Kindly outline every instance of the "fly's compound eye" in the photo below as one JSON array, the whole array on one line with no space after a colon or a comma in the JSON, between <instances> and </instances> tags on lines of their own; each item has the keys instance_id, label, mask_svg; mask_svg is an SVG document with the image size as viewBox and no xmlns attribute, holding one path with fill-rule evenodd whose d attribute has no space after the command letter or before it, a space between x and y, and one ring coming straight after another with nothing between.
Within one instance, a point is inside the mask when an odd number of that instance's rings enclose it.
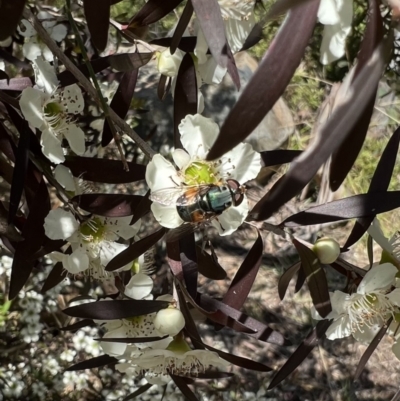
<instances>
[{"instance_id":1,"label":"fly's compound eye","mask_svg":"<svg viewBox=\"0 0 400 401\"><path fill-rule=\"evenodd\" d=\"M234 196L234 205L237 206L238 206L243 202L244 198L244 194L242 193L236 193Z\"/></svg>"}]
</instances>

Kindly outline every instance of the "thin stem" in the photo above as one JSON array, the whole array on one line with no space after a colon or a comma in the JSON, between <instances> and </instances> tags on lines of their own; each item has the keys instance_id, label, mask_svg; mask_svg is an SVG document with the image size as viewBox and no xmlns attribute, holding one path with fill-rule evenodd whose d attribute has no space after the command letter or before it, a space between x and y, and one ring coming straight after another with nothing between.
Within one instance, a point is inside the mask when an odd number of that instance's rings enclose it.
<instances>
[{"instance_id":1,"label":"thin stem","mask_svg":"<svg viewBox=\"0 0 400 401\"><path fill-rule=\"evenodd\" d=\"M93 69L89 59L83 42L78 29L73 18L71 11L71 7L70 0L66 0L66 8L68 19L74 31L78 44L83 56L86 65L93 83L97 91L99 98L101 102L101 107L104 113L105 118L111 130L114 140L116 144L125 170L129 172L129 168L124 154L121 146L120 139L113 122L110 117L109 112L109 108L104 98L97 80Z\"/></svg>"},{"instance_id":2,"label":"thin stem","mask_svg":"<svg viewBox=\"0 0 400 401\"><path fill-rule=\"evenodd\" d=\"M84 89L95 101L100 107L102 106L101 101L96 90L91 83L79 69L75 65L62 51L43 27L39 20L34 16L30 10L25 9L23 15L32 25L42 40L59 60L64 64L65 68L73 74ZM150 158L156 153L130 126L111 109L107 106L109 115L112 120L119 129L130 137L146 155Z\"/></svg>"}]
</instances>

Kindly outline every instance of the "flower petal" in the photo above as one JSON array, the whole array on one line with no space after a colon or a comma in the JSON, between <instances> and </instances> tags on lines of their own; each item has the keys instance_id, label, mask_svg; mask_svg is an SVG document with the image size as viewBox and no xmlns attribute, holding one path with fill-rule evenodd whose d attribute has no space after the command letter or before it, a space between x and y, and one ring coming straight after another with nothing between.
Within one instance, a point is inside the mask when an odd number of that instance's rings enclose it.
<instances>
[{"instance_id":1,"label":"flower petal","mask_svg":"<svg viewBox=\"0 0 400 401\"><path fill-rule=\"evenodd\" d=\"M78 230L80 225L75 218L72 213L61 208L54 209L56 210L51 210L45 219L44 224L45 233L48 238L55 240L61 239L65 240L69 238L72 234Z\"/></svg>"},{"instance_id":2,"label":"flower petal","mask_svg":"<svg viewBox=\"0 0 400 401\"><path fill-rule=\"evenodd\" d=\"M327 330L326 335L327 339L333 340L339 338L343 338L349 336L351 333L351 329L349 317L346 315L336 320L331 324Z\"/></svg>"},{"instance_id":3,"label":"flower petal","mask_svg":"<svg viewBox=\"0 0 400 401\"><path fill-rule=\"evenodd\" d=\"M89 258L85 252L84 252L80 249L76 249L73 253L69 255L64 259L63 264L64 267L69 273L74 274L78 274L88 269L89 267Z\"/></svg>"},{"instance_id":4,"label":"flower petal","mask_svg":"<svg viewBox=\"0 0 400 401\"><path fill-rule=\"evenodd\" d=\"M56 20L55 19L51 14L46 11L40 11L37 15L37 17L41 22L44 28L47 30L50 28L51 28L56 24Z\"/></svg>"},{"instance_id":5,"label":"flower petal","mask_svg":"<svg viewBox=\"0 0 400 401\"><path fill-rule=\"evenodd\" d=\"M125 217L112 218L108 218L104 221L108 228L109 228L120 237L127 240L134 237L138 232L141 226L141 220L139 219L134 225L130 225L133 216L123 216Z\"/></svg>"},{"instance_id":6,"label":"flower petal","mask_svg":"<svg viewBox=\"0 0 400 401\"><path fill-rule=\"evenodd\" d=\"M48 96L41 91L37 89L28 87L23 90L19 102L23 116L33 127L38 128L42 127L44 123L44 119L43 108L44 104L48 97Z\"/></svg>"},{"instance_id":7,"label":"flower petal","mask_svg":"<svg viewBox=\"0 0 400 401\"><path fill-rule=\"evenodd\" d=\"M123 355L125 352L127 347L127 343L109 342L103 342L105 341L99 343L105 353L109 355ZM105 338L126 338L126 330L124 330L123 325L122 327L108 332L101 338L107 339Z\"/></svg>"},{"instance_id":8,"label":"flower petal","mask_svg":"<svg viewBox=\"0 0 400 401\"><path fill-rule=\"evenodd\" d=\"M226 36L230 47L232 52L235 53L239 52L242 48L246 40L253 28L256 22L254 13L251 13L248 19L239 20L230 18L224 21Z\"/></svg>"},{"instance_id":9,"label":"flower petal","mask_svg":"<svg viewBox=\"0 0 400 401\"><path fill-rule=\"evenodd\" d=\"M172 153L173 160L177 167L181 170L187 167L190 163L191 159L189 155L185 150L181 149L175 149Z\"/></svg>"},{"instance_id":10,"label":"flower petal","mask_svg":"<svg viewBox=\"0 0 400 401\"><path fill-rule=\"evenodd\" d=\"M66 112L70 114L78 114L83 112L84 106L84 99L81 90L77 84L66 86L61 95L63 100L63 104L65 105Z\"/></svg>"},{"instance_id":11,"label":"flower petal","mask_svg":"<svg viewBox=\"0 0 400 401\"><path fill-rule=\"evenodd\" d=\"M227 69L218 65L214 58L211 56L207 56L207 62L198 65L198 70L200 74L202 81L207 84L220 84L225 75L226 75Z\"/></svg>"},{"instance_id":12,"label":"flower petal","mask_svg":"<svg viewBox=\"0 0 400 401\"><path fill-rule=\"evenodd\" d=\"M57 165L53 172L53 174L56 180L60 183L62 187L69 191L75 192L76 191L76 187L73 175L72 174L70 169L65 166L61 164Z\"/></svg>"},{"instance_id":13,"label":"flower petal","mask_svg":"<svg viewBox=\"0 0 400 401\"><path fill-rule=\"evenodd\" d=\"M39 57L33 61L33 66L35 74L35 78L36 86L40 89L44 90L47 94L52 94L57 87L59 83L59 81L56 75L54 67L50 63L46 61L43 58Z\"/></svg>"},{"instance_id":14,"label":"flower petal","mask_svg":"<svg viewBox=\"0 0 400 401\"><path fill-rule=\"evenodd\" d=\"M69 124L62 132L63 136L64 135L68 142L71 149L75 154L79 155L83 155L85 152L85 136L83 130L76 125L74 124Z\"/></svg>"},{"instance_id":15,"label":"flower petal","mask_svg":"<svg viewBox=\"0 0 400 401\"><path fill-rule=\"evenodd\" d=\"M353 333L353 337L358 341L364 344L369 344L381 328L383 324L383 322L382 321L382 325L373 325L372 327L366 326L368 325L363 325L362 330L357 330Z\"/></svg>"},{"instance_id":16,"label":"flower petal","mask_svg":"<svg viewBox=\"0 0 400 401\"><path fill-rule=\"evenodd\" d=\"M400 288L397 288L393 290L393 291L386 295L386 296L392 303L393 304L397 306L400 306Z\"/></svg>"},{"instance_id":17,"label":"flower petal","mask_svg":"<svg viewBox=\"0 0 400 401\"><path fill-rule=\"evenodd\" d=\"M205 159L209 150L215 141L219 133L219 126L214 121L199 114L187 115L181 122L178 127L179 131L181 134L181 141L183 146L191 157L197 157L200 159Z\"/></svg>"},{"instance_id":18,"label":"flower petal","mask_svg":"<svg viewBox=\"0 0 400 401\"><path fill-rule=\"evenodd\" d=\"M222 163L219 169L222 176L227 176L227 173L230 173L230 178L237 180L239 183L243 184L252 179L256 178L261 168L261 157L259 153L254 151L251 145L247 143L241 143L221 157ZM231 168L233 164L234 168Z\"/></svg>"},{"instance_id":19,"label":"flower petal","mask_svg":"<svg viewBox=\"0 0 400 401\"><path fill-rule=\"evenodd\" d=\"M20 25L17 26L18 33L22 36L24 37L28 37L28 38L33 36L36 35L36 32L30 22L25 19L23 19L20 21Z\"/></svg>"},{"instance_id":20,"label":"flower petal","mask_svg":"<svg viewBox=\"0 0 400 401\"><path fill-rule=\"evenodd\" d=\"M136 300L140 300L144 298L150 294L153 288L153 280L148 276L142 273L138 273L133 276L128 283L125 288L125 295Z\"/></svg>"},{"instance_id":21,"label":"flower petal","mask_svg":"<svg viewBox=\"0 0 400 401\"><path fill-rule=\"evenodd\" d=\"M177 174L175 167L160 154L156 154L152 159L148 165L146 171L146 180L147 184L152 192L162 189L173 187L175 187L180 184L181 181Z\"/></svg>"},{"instance_id":22,"label":"flower petal","mask_svg":"<svg viewBox=\"0 0 400 401\"><path fill-rule=\"evenodd\" d=\"M244 221L247 216L249 209L247 199L246 197L239 206L235 207L231 207L224 211L217 219L213 219L211 224L218 230L219 235L224 236L232 234Z\"/></svg>"},{"instance_id":23,"label":"flower petal","mask_svg":"<svg viewBox=\"0 0 400 401\"><path fill-rule=\"evenodd\" d=\"M372 267L367 273L362 280L359 285L357 289L357 293L361 294L365 294L379 290L386 290L390 286L394 284L395 276L399 270L395 266L390 263L384 263L384 264Z\"/></svg>"},{"instance_id":24,"label":"flower petal","mask_svg":"<svg viewBox=\"0 0 400 401\"><path fill-rule=\"evenodd\" d=\"M167 206L154 202L151 206L152 212L155 218L163 227L170 228L175 228L181 225L183 222L178 213L175 205Z\"/></svg>"},{"instance_id":25,"label":"flower petal","mask_svg":"<svg viewBox=\"0 0 400 401\"><path fill-rule=\"evenodd\" d=\"M22 51L25 58L31 61L33 61L37 58L42 55L42 49L40 45L36 42L32 40L25 43L24 44L22 48Z\"/></svg>"},{"instance_id":26,"label":"flower petal","mask_svg":"<svg viewBox=\"0 0 400 401\"><path fill-rule=\"evenodd\" d=\"M51 29L51 33L50 34L51 38L57 42L60 42L65 38L67 34L67 30L66 26L62 24L58 24Z\"/></svg>"},{"instance_id":27,"label":"flower petal","mask_svg":"<svg viewBox=\"0 0 400 401\"><path fill-rule=\"evenodd\" d=\"M42 151L45 156L51 161L56 164L64 162L65 160L63 149L61 145L61 141L54 135L50 129L45 129L42 133L40 141L42 147Z\"/></svg>"},{"instance_id":28,"label":"flower petal","mask_svg":"<svg viewBox=\"0 0 400 401\"><path fill-rule=\"evenodd\" d=\"M127 245L114 242L107 241L103 241L99 246L100 246L100 250L99 254L101 262L102 265L105 266L109 263L111 259L112 259L127 248Z\"/></svg>"},{"instance_id":29,"label":"flower petal","mask_svg":"<svg viewBox=\"0 0 400 401\"><path fill-rule=\"evenodd\" d=\"M325 65L342 57L345 53L345 45L346 39L351 30L351 26L353 17L353 2L348 0L336 0L334 3L323 0L322 6L324 6L321 10L321 4L319 18L322 23L326 24L321 45L320 54L321 63ZM331 8L335 8L334 12Z\"/></svg>"},{"instance_id":30,"label":"flower petal","mask_svg":"<svg viewBox=\"0 0 400 401\"><path fill-rule=\"evenodd\" d=\"M318 19L321 24L328 25L334 25L340 23L340 19L338 11L337 2L334 0L321 0L318 12Z\"/></svg>"}]
</instances>

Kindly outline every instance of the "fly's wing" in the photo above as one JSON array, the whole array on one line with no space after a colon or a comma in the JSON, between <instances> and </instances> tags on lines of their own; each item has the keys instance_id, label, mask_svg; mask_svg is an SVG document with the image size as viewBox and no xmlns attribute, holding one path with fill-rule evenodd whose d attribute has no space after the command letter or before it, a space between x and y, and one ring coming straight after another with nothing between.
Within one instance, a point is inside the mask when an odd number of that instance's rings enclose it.
<instances>
[{"instance_id":1,"label":"fly's wing","mask_svg":"<svg viewBox=\"0 0 400 401\"><path fill-rule=\"evenodd\" d=\"M190 234L194 232L200 228L201 224L184 223L180 226L167 232L165 239L166 239L166 242L172 242L177 241Z\"/></svg>"},{"instance_id":2,"label":"fly's wing","mask_svg":"<svg viewBox=\"0 0 400 401\"><path fill-rule=\"evenodd\" d=\"M176 205L177 199L186 192L187 189L184 187L172 187L170 188L165 188L152 192L149 197L151 201L167 206Z\"/></svg>"},{"instance_id":3,"label":"fly's wing","mask_svg":"<svg viewBox=\"0 0 400 401\"><path fill-rule=\"evenodd\" d=\"M184 186L165 188L152 192L149 199L160 204L168 206L174 205L181 206L189 205L195 203L199 196L203 196L209 190L212 185L197 185L193 186ZM178 202L179 196L185 195L184 199Z\"/></svg>"}]
</instances>

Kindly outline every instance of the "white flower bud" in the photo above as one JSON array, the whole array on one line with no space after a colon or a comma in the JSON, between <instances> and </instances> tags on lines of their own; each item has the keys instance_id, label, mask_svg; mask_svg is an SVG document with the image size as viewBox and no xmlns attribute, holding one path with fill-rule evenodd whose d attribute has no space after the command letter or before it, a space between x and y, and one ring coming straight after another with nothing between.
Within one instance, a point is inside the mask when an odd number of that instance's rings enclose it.
<instances>
[{"instance_id":1,"label":"white flower bud","mask_svg":"<svg viewBox=\"0 0 400 401\"><path fill-rule=\"evenodd\" d=\"M340 254L340 246L337 241L332 238L328 237L324 237L317 240L314 245L312 249L317 256L320 262L324 264L328 264L332 263L337 259Z\"/></svg>"},{"instance_id":2,"label":"white flower bud","mask_svg":"<svg viewBox=\"0 0 400 401\"><path fill-rule=\"evenodd\" d=\"M154 319L154 326L161 334L173 336L177 335L183 328L185 325L185 320L180 310L175 308L166 308L168 309L163 309L159 311Z\"/></svg>"},{"instance_id":3,"label":"white flower bud","mask_svg":"<svg viewBox=\"0 0 400 401\"><path fill-rule=\"evenodd\" d=\"M172 56L169 48L164 51L158 54L158 69L160 73L167 76L172 77L176 76L178 73L179 67L183 58L183 53L178 48Z\"/></svg>"}]
</instances>

